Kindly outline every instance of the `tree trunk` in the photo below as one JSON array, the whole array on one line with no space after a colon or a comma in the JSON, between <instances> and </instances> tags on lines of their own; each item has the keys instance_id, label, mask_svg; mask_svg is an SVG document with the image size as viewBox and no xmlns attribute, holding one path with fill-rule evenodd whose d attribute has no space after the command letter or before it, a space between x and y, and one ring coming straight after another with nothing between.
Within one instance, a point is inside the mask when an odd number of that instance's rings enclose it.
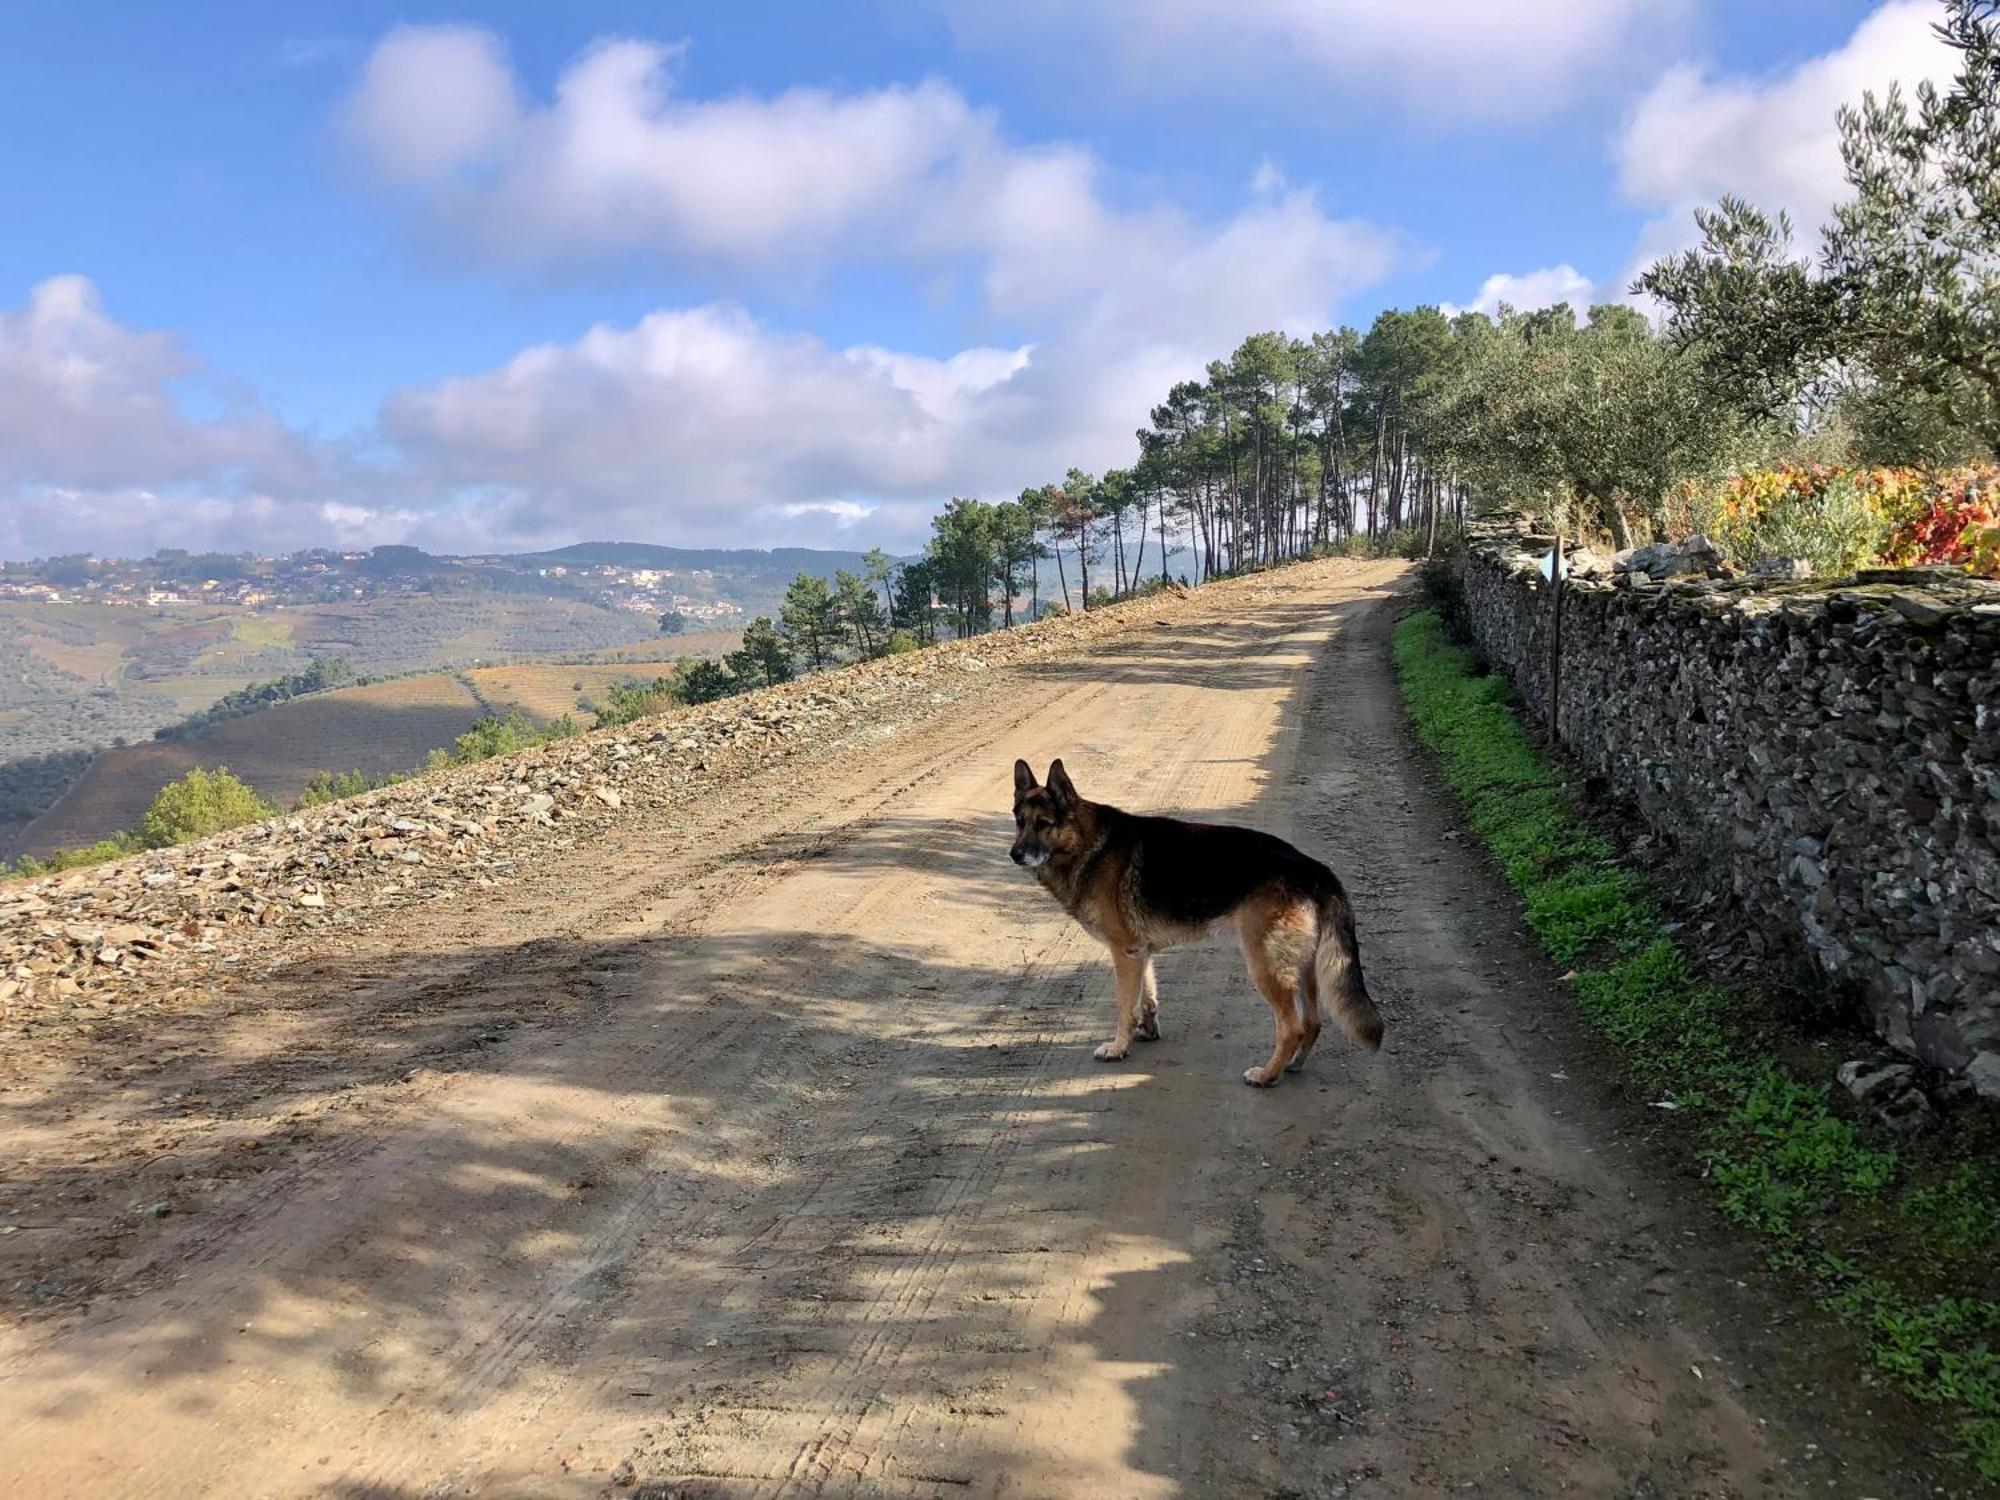
<instances>
[{"instance_id":1,"label":"tree trunk","mask_svg":"<svg viewBox=\"0 0 2000 1500\"><path fill-rule=\"evenodd\" d=\"M1332 449L1334 472L1333 487L1341 509L1341 524L1346 534L1351 535L1353 528L1349 497L1345 487L1342 465L1344 461L1344 421L1342 413L1342 377L1336 372L1333 400L1334 435Z\"/></svg>"},{"instance_id":2,"label":"tree trunk","mask_svg":"<svg viewBox=\"0 0 2000 1500\"><path fill-rule=\"evenodd\" d=\"M1386 450L1387 403L1378 407L1378 417L1375 449L1368 494L1368 535L1372 539L1377 535L1377 517Z\"/></svg>"},{"instance_id":3,"label":"tree trunk","mask_svg":"<svg viewBox=\"0 0 2000 1500\"><path fill-rule=\"evenodd\" d=\"M1601 494L1597 499L1603 522L1612 535L1614 546L1620 552L1632 547L1630 532L1622 508L1615 499Z\"/></svg>"},{"instance_id":4,"label":"tree trunk","mask_svg":"<svg viewBox=\"0 0 2000 1500\"><path fill-rule=\"evenodd\" d=\"M1328 434L1323 431L1319 449L1321 462L1318 480L1316 513L1309 528L1314 543L1324 544L1327 539L1327 529L1329 494L1329 467L1330 459Z\"/></svg>"},{"instance_id":5,"label":"tree trunk","mask_svg":"<svg viewBox=\"0 0 2000 1500\"><path fill-rule=\"evenodd\" d=\"M1402 529L1405 523L1405 510L1407 499L1407 430L1399 426L1391 467L1388 521L1388 530L1392 532Z\"/></svg>"},{"instance_id":6,"label":"tree trunk","mask_svg":"<svg viewBox=\"0 0 2000 1500\"><path fill-rule=\"evenodd\" d=\"M1146 502L1142 494L1139 505L1140 524L1138 530L1138 537L1131 569L1131 580L1126 591L1137 587L1143 568L1143 555L1146 547L1147 531L1147 511Z\"/></svg>"}]
</instances>

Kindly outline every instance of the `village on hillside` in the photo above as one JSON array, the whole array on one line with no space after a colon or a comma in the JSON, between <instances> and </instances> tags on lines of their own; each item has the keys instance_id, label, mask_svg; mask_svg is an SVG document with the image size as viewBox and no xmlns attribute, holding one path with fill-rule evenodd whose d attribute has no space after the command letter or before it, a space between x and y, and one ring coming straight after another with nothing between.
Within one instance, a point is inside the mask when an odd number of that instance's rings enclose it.
<instances>
[{"instance_id":1,"label":"village on hillside","mask_svg":"<svg viewBox=\"0 0 2000 1500\"><path fill-rule=\"evenodd\" d=\"M191 553L169 549L138 559L87 555L0 563L0 598L51 604L86 603L147 609L197 604L248 607L343 603L456 589L538 593L646 615L675 614L685 621L717 626L738 623L746 615L742 602L721 596L714 569L630 566L616 561L566 563L504 556L439 557L412 547L386 546L357 552L318 548L277 556Z\"/></svg>"}]
</instances>

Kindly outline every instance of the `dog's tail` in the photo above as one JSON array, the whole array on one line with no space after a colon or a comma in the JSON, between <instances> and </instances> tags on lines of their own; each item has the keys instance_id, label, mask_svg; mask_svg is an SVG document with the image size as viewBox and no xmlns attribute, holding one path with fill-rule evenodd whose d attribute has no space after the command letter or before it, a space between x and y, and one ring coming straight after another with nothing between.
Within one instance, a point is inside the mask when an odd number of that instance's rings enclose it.
<instances>
[{"instance_id":1,"label":"dog's tail","mask_svg":"<svg viewBox=\"0 0 2000 1500\"><path fill-rule=\"evenodd\" d=\"M1366 989L1359 954L1352 912L1343 893L1337 888L1318 897L1318 932L1313 961L1318 994L1331 1008L1352 1041L1372 1051L1380 1048L1384 1029L1383 1020Z\"/></svg>"}]
</instances>

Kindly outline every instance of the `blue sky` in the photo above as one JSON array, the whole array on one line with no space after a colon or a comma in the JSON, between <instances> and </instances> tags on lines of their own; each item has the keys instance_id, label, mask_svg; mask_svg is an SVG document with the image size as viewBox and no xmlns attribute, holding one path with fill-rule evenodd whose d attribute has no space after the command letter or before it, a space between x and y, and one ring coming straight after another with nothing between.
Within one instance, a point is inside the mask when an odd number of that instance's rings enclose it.
<instances>
[{"instance_id":1,"label":"blue sky","mask_svg":"<svg viewBox=\"0 0 2000 1500\"><path fill-rule=\"evenodd\" d=\"M1382 306L1615 297L1648 257L1688 242L1690 207L1737 190L1813 224L1840 192L1831 110L1863 88L1943 72L1928 3L1439 0L1421 9L1374 0L1017 0L1011 7L904 0L893 4L446 5L70 4L0 9L0 175L11 226L0 240L0 554L400 541L467 549L613 536L661 541L910 545L948 494L1001 496L1067 468L1130 461L1131 433L1166 386L1259 327L1364 326Z\"/></svg>"}]
</instances>

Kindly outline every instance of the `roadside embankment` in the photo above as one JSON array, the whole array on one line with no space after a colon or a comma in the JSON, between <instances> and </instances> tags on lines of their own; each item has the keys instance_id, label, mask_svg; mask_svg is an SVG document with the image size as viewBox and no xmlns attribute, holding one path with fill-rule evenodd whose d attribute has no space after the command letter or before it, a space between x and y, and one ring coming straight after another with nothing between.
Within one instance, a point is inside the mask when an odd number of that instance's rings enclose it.
<instances>
[{"instance_id":1,"label":"roadside embankment","mask_svg":"<svg viewBox=\"0 0 2000 1500\"><path fill-rule=\"evenodd\" d=\"M933 714L981 682L990 670L1058 655L1192 616L1194 597L1170 590L1121 604L817 673L777 686L445 771L203 840L58 875L0 885L0 1041L40 1026L86 1026L112 1011L165 1003L212 985L222 972L241 977L295 929L340 929L390 909L500 886L528 864L556 850L573 847L635 810L681 807L726 780ZM1210 585L1200 593L1259 586L1254 578Z\"/></svg>"}]
</instances>

